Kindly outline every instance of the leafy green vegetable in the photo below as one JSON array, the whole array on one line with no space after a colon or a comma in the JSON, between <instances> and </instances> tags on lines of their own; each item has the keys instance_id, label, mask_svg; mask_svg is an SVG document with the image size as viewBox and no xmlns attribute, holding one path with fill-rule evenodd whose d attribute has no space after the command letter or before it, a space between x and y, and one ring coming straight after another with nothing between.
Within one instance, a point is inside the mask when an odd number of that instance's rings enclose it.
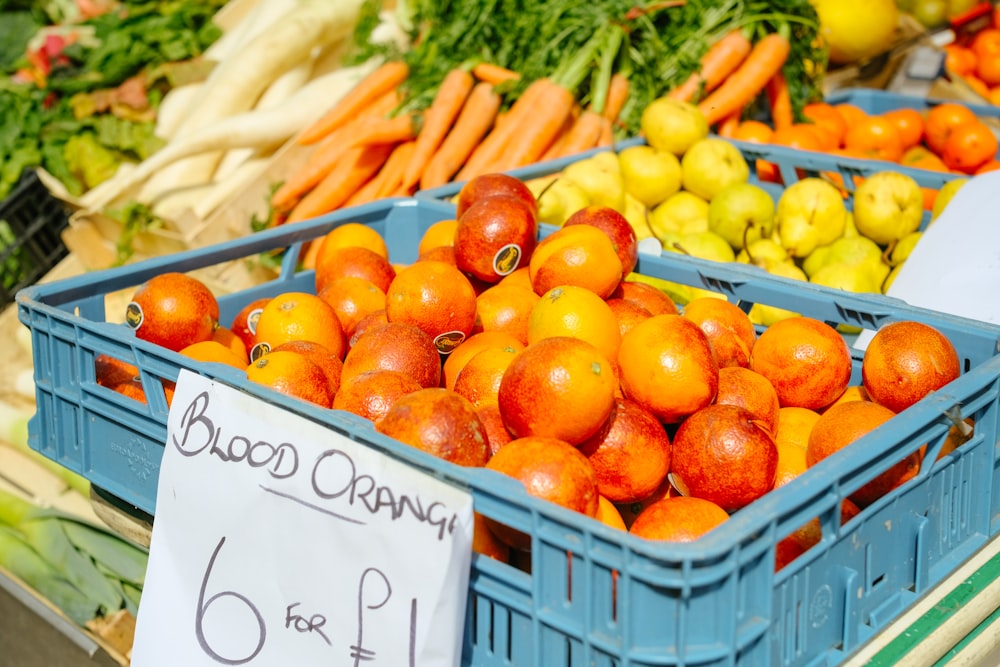
<instances>
[{"instance_id":1,"label":"leafy green vegetable","mask_svg":"<svg viewBox=\"0 0 1000 667\"><path fill-rule=\"evenodd\" d=\"M6 70L12 67L23 56L29 39L41 26L29 11L18 11L5 14L0 22L0 69Z\"/></svg>"},{"instance_id":2,"label":"leafy green vegetable","mask_svg":"<svg viewBox=\"0 0 1000 667\"><path fill-rule=\"evenodd\" d=\"M611 75L617 71L627 73L631 83L629 101L620 117L622 134L637 134L643 108L684 80L699 67L699 59L715 41L731 30L742 29L754 41L768 32L780 31L789 37L792 49L784 69L797 113L806 102L821 98L821 80L827 55L818 45L818 18L809 0L586 0L413 0L408 6L413 24L410 36L415 46L402 56L410 67L405 107L422 108L429 104L442 77L449 69L469 62L488 61L521 73L521 81L505 90L507 105L533 80L547 75L570 89L581 103L602 107Z\"/></svg>"},{"instance_id":3,"label":"leafy green vegetable","mask_svg":"<svg viewBox=\"0 0 1000 667\"><path fill-rule=\"evenodd\" d=\"M226 0L162 0L122 1L116 9L60 31L70 35L76 30L87 35L86 39L69 40L56 57L46 53L51 70L37 72L45 87L10 77L16 69L34 66L25 55L25 46L47 16L70 17L69 8L53 3L48 4L0 2L0 84L0 200L8 196L24 169L41 166L62 182L71 194L79 195L94 184L95 172L84 175L78 145L67 155L64 147L71 138L85 135L103 150L87 145L87 154L100 155L101 174L111 165L130 159L143 159L163 146L153 135L153 124L139 112L124 119L105 112L78 118L70 101L74 94L112 89L146 71L146 101L155 105L178 77L183 81L206 71L206 65L174 66L178 61L194 61L221 33L211 19Z\"/></svg>"}]
</instances>

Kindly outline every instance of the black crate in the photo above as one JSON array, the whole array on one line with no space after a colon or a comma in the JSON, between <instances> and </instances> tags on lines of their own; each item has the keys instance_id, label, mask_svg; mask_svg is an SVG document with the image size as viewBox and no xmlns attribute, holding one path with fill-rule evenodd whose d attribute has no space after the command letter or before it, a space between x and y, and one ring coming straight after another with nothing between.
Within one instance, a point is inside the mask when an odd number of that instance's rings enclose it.
<instances>
[{"instance_id":1,"label":"black crate","mask_svg":"<svg viewBox=\"0 0 1000 667\"><path fill-rule=\"evenodd\" d=\"M27 170L8 198L0 202L0 269L2 276L0 283L0 308L12 302L17 291L35 283L59 262L68 252L60 234L68 224L68 210L63 203L51 195L34 170Z\"/></svg>"}]
</instances>

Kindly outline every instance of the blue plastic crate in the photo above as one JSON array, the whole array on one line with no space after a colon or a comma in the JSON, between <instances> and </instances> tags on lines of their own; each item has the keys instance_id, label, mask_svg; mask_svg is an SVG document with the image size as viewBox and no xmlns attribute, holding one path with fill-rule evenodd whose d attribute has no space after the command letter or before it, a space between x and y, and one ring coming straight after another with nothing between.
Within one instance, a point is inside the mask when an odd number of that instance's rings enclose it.
<instances>
[{"instance_id":1,"label":"blue plastic crate","mask_svg":"<svg viewBox=\"0 0 1000 667\"><path fill-rule=\"evenodd\" d=\"M104 294L133 287L164 271L190 271L288 246L287 258L297 257L300 244L350 220L369 223L386 237L393 262L415 260L418 239L431 223L454 216L454 207L441 202L406 199L378 202L216 246L28 288L17 296L18 316L32 333L38 409L29 426L31 446L126 501L154 514L158 470L166 436L167 410L160 383L187 367L311 419L472 493L476 511L531 535L531 573L475 554L472 563L462 664L479 667L596 665L604 667L837 664L970 557L1000 529L997 444L1000 434L1000 328L909 306L897 300L841 292L779 278L747 265L724 265L675 254L640 255L638 270L643 274L719 291L745 308L757 302L788 308L828 322L876 328L893 320L914 319L936 326L953 340L962 360L963 375L849 447L733 515L730 520L694 544L667 544L642 540L526 494L520 486L487 470L456 467L381 435L367 421L339 411L321 409L248 382L241 371L226 366L200 363L135 338L128 326L107 321ZM926 443L928 455L918 476L873 504L844 526L839 526L840 502L894 463ZM142 404L96 384L93 364L102 352L138 365L150 404ZM313 287L312 271L297 272L288 258L278 279L219 299L224 321L258 296ZM819 516L825 537L812 549L775 574L775 544L811 518ZM974 438L938 462L934 460L951 425L947 414L975 419ZM861 355L855 353L855 381L859 380Z\"/></svg>"},{"instance_id":2,"label":"blue plastic crate","mask_svg":"<svg viewBox=\"0 0 1000 667\"><path fill-rule=\"evenodd\" d=\"M961 104L969 108L978 116L985 118L995 118L1000 117L1000 107L992 105L971 103L963 100L926 98L905 95L884 90L865 88L847 88L831 92L824 100L830 104L850 103L857 106L869 114L881 114L889 111L908 108L920 111L925 111L945 102Z\"/></svg>"}]
</instances>

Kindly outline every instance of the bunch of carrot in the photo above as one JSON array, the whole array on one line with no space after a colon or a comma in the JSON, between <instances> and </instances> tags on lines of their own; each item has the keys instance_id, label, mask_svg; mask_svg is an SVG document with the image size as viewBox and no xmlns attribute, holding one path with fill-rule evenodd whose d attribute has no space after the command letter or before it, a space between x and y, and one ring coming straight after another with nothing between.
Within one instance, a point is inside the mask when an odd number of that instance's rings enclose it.
<instances>
[{"instance_id":1,"label":"bunch of carrot","mask_svg":"<svg viewBox=\"0 0 1000 667\"><path fill-rule=\"evenodd\" d=\"M731 128L738 124L747 108L764 92L767 97L769 109L776 127L790 126L795 120L788 84L782 70L789 56L791 46L788 38L780 32L769 33L752 43L743 30L737 29L730 32L710 46L700 60L700 68L668 93L668 97L686 102L697 101L697 105L711 126L716 126L719 133L725 136Z\"/></svg>"},{"instance_id":2,"label":"bunch of carrot","mask_svg":"<svg viewBox=\"0 0 1000 667\"><path fill-rule=\"evenodd\" d=\"M311 157L278 188L270 201L277 220L292 222L388 196L400 196L491 171L505 171L542 160L576 154L639 132L642 109L663 94L697 103L712 125L737 117L768 88L785 100L793 116L817 89L815 77L801 73L804 61L818 62L823 56L815 47L819 22L808 0L753 0L745 2L710 0L672 0L635 4L633 0L546 0L458 0L448 3L414 0L414 25L434 27L414 34L412 50L384 55L386 60L322 118L299 135L298 143L312 147Z\"/></svg>"},{"instance_id":3,"label":"bunch of carrot","mask_svg":"<svg viewBox=\"0 0 1000 667\"><path fill-rule=\"evenodd\" d=\"M487 63L451 69L444 77L431 104L424 111L397 111L404 96L400 90L409 70L402 61L389 61L376 69L318 121L298 135L297 143L314 147L308 158L272 195L271 204L287 223L303 220L340 208L444 185L454 179L464 180L482 173L507 170L542 160L567 156L612 143L614 123L628 96L629 80L620 74L613 77L602 109L581 106L568 88L545 76L530 83L505 112L501 110L502 98L496 87L519 78L518 73Z\"/></svg>"}]
</instances>

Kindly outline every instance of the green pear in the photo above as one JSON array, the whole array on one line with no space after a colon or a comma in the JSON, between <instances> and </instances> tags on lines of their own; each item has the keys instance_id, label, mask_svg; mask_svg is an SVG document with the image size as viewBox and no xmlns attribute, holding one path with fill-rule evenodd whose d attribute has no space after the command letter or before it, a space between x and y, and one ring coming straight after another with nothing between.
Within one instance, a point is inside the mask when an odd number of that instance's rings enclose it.
<instances>
[{"instance_id":1,"label":"green pear","mask_svg":"<svg viewBox=\"0 0 1000 667\"><path fill-rule=\"evenodd\" d=\"M860 234L868 237L880 245L885 246L897 241L907 234L918 229L923 219L923 194L917 182L908 175L892 171L883 171L866 178L856 190L854 197L854 213L855 223Z\"/></svg>"},{"instance_id":2,"label":"green pear","mask_svg":"<svg viewBox=\"0 0 1000 667\"><path fill-rule=\"evenodd\" d=\"M728 242L720 236L710 231L696 233L668 235L665 240L661 240L665 251L677 252L704 259L720 262L735 262L735 254Z\"/></svg>"},{"instance_id":3,"label":"green pear","mask_svg":"<svg viewBox=\"0 0 1000 667\"><path fill-rule=\"evenodd\" d=\"M898 241L893 247L889 258L891 266L895 267L905 262L922 237L922 231L916 231L908 234Z\"/></svg>"},{"instance_id":4,"label":"green pear","mask_svg":"<svg viewBox=\"0 0 1000 667\"><path fill-rule=\"evenodd\" d=\"M681 190L665 200L651 211L649 221L650 226L654 234L658 237L662 234L671 233L688 233L708 230L708 211L709 205L707 201L687 191Z\"/></svg>"},{"instance_id":5,"label":"green pear","mask_svg":"<svg viewBox=\"0 0 1000 667\"><path fill-rule=\"evenodd\" d=\"M846 264L838 262L830 262L823 267L809 279L811 283L855 293L881 293L882 280L877 280L872 272L864 264ZM860 328L852 325L840 324L836 327L841 333L856 334L860 332Z\"/></svg>"},{"instance_id":6,"label":"green pear","mask_svg":"<svg viewBox=\"0 0 1000 667\"><path fill-rule=\"evenodd\" d=\"M751 308L748 315L754 324L767 327L785 319L798 316L800 313L778 307L760 303L755 303ZM772 263L765 267L768 272L774 275L794 280L807 281L807 277L804 272L791 261Z\"/></svg>"},{"instance_id":7,"label":"green pear","mask_svg":"<svg viewBox=\"0 0 1000 667\"><path fill-rule=\"evenodd\" d=\"M829 244L844 234L847 211L840 192L831 183L816 177L808 177L789 186L780 196L776 210L776 227L782 244L793 258L807 257L816 247Z\"/></svg>"},{"instance_id":8,"label":"green pear","mask_svg":"<svg viewBox=\"0 0 1000 667\"><path fill-rule=\"evenodd\" d=\"M873 273L861 264L846 264L839 262L831 262L822 267L818 272L809 279L811 283L855 293L879 293L881 281L876 282Z\"/></svg>"},{"instance_id":9,"label":"green pear","mask_svg":"<svg viewBox=\"0 0 1000 667\"><path fill-rule=\"evenodd\" d=\"M938 192L933 204L931 214L931 221L936 220L944 210L957 192L968 180L968 178L956 178L945 183Z\"/></svg>"},{"instance_id":10,"label":"green pear","mask_svg":"<svg viewBox=\"0 0 1000 667\"><path fill-rule=\"evenodd\" d=\"M678 157L682 155L697 141L706 137L710 133L706 118L694 104L671 99L665 96L654 100L645 107L640 118L640 129L650 146L657 150L671 153Z\"/></svg>"},{"instance_id":11,"label":"green pear","mask_svg":"<svg viewBox=\"0 0 1000 667\"><path fill-rule=\"evenodd\" d=\"M874 241L863 236L842 237L830 244L827 265L833 264L856 265L865 269L871 276L877 285L881 285L891 268L884 258L882 250Z\"/></svg>"},{"instance_id":12,"label":"green pear","mask_svg":"<svg viewBox=\"0 0 1000 667\"><path fill-rule=\"evenodd\" d=\"M811 277L825 265L829 259L832 244L821 246L816 248L807 256L801 261L801 266L806 275Z\"/></svg>"},{"instance_id":13,"label":"green pear","mask_svg":"<svg viewBox=\"0 0 1000 667\"><path fill-rule=\"evenodd\" d=\"M648 210L639 200L627 193L626 192L625 203L625 209L622 213L633 229L638 240L654 237L649 222L649 214Z\"/></svg>"},{"instance_id":14,"label":"green pear","mask_svg":"<svg viewBox=\"0 0 1000 667\"><path fill-rule=\"evenodd\" d=\"M604 206L612 208L618 211L623 211L625 204L625 184L618 161L614 154L610 152L602 152L569 165L563 170L563 179L573 182L586 194L592 205Z\"/></svg>"},{"instance_id":15,"label":"green pear","mask_svg":"<svg viewBox=\"0 0 1000 667\"><path fill-rule=\"evenodd\" d=\"M665 151L659 151L647 144L627 147L618 154L619 165L624 181L626 192L634 197L646 207L654 207L681 189L681 168L679 159L672 153Z\"/></svg>"},{"instance_id":16,"label":"green pear","mask_svg":"<svg viewBox=\"0 0 1000 667\"><path fill-rule=\"evenodd\" d=\"M853 211L848 211L845 218L845 229L843 235L845 237L850 237L859 235L854 219Z\"/></svg>"},{"instance_id":17,"label":"green pear","mask_svg":"<svg viewBox=\"0 0 1000 667\"><path fill-rule=\"evenodd\" d=\"M541 190L538 199L538 221L560 226L574 213L590 205L590 199L581 187L575 183L564 178L557 178L545 189Z\"/></svg>"},{"instance_id":18,"label":"green pear","mask_svg":"<svg viewBox=\"0 0 1000 667\"><path fill-rule=\"evenodd\" d=\"M709 201L719 192L727 186L732 184L746 182L749 177L749 165L740 150L733 144L723 139L714 136L697 140L684 154L681 160L683 188Z\"/></svg>"},{"instance_id":19,"label":"green pear","mask_svg":"<svg viewBox=\"0 0 1000 667\"><path fill-rule=\"evenodd\" d=\"M735 250L742 249L748 243L769 237L774 229L775 204L770 194L759 186L744 182L731 184L717 193L708 204L708 221L709 229L726 239Z\"/></svg>"},{"instance_id":20,"label":"green pear","mask_svg":"<svg viewBox=\"0 0 1000 667\"><path fill-rule=\"evenodd\" d=\"M751 242L736 255L736 262L753 264L764 268L772 263L787 261L789 258L787 253L783 246L771 237L756 240Z\"/></svg>"}]
</instances>

